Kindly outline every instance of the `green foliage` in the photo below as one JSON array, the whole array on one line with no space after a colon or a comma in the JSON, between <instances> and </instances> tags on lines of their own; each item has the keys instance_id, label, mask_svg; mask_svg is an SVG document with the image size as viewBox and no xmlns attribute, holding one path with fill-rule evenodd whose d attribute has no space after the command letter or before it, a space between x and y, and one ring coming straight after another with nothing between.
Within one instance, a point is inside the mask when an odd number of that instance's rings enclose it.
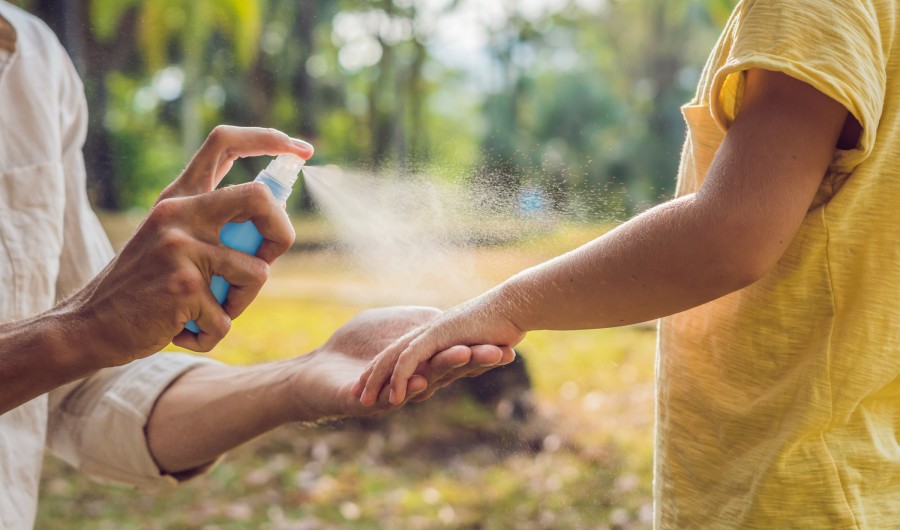
<instances>
[{"instance_id":1,"label":"green foliage","mask_svg":"<svg viewBox=\"0 0 900 530\"><path fill-rule=\"evenodd\" d=\"M101 41L108 42L112 39L119 27L120 22L125 13L139 2L139 0L92 0L90 6L90 16L94 35Z\"/></svg>"},{"instance_id":2,"label":"green foliage","mask_svg":"<svg viewBox=\"0 0 900 530\"><path fill-rule=\"evenodd\" d=\"M165 173L141 182L149 159L160 172L182 166L203 137L216 123L270 126L313 140L317 147L316 162L427 172L440 179L464 176L489 183L511 197L523 190L541 190L554 206L579 202L592 216L617 216L670 196L685 128L678 107L690 98L706 56L735 0L640 0L597 2L500 3L488 9L474 0L443 2L380 0L317 2L310 0L89 0L89 38L118 50L126 60L112 70L101 63L87 72L102 72L107 91L91 91L91 111L108 114L107 105L128 127L107 126L114 139L117 182L113 184L125 206L146 204L147 190L175 177ZM182 76L179 87L160 92L161 71ZM235 179L251 175L253 169L239 165ZM129 78L134 86L123 91L118 75ZM181 138L181 151L171 148L171 138ZM159 101L146 104L151 94Z\"/></svg>"},{"instance_id":3,"label":"green foliage","mask_svg":"<svg viewBox=\"0 0 900 530\"><path fill-rule=\"evenodd\" d=\"M135 7L139 9L138 33L141 52L151 72L164 66L168 63L170 45L173 41L183 48L189 45L204 46L215 29L222 31L232 45L237 63L245 68L250 66L255 57L262 24L263 2L242 0L196 0L189 2L174 0L91 0L90 13L93 34L101 41L108 42L121 30L122 19L127 12Z\"/></svg>"}]
</instances>

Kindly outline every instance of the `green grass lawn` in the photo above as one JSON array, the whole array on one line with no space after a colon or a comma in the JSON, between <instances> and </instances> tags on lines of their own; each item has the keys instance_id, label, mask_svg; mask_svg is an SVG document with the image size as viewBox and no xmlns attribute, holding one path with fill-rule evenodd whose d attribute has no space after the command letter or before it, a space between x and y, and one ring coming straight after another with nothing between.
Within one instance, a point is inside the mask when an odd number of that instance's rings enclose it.
<instances>
[{"instance_id":1,"label":"green grass lawn","mask_svg":"<svg viewBox=\"0 0 900 530\"><path fill-rule=\"evenodd\" d=\"M314 428L287 426L232 452L211 474L169 491L147 492L93 483L51 458L45 468L38 529L432 529L618 529L650 527L653 400L653 350L656 337L651 325L611 330L531 333L521 346L533 384L531 399L537 409L528 422L517 422L462 391L449 389L429 402L375 420L349 421ZM270 282L213 355L230 363L247 364L302 354L322 343L332 331L362 308L391 302L434 303L407 295L395 301L337 252L323 250L291 252L274 266ZM470 282L470 292L452 292L448 304L468 296L516 271L572 247L601 233L598 227L569 226L514 244L467 250L465 258L478 265L479 282ZM328 235L321 223L304 220L298 224L298 239L306 243Z\"/></svg>"}]
</instances>

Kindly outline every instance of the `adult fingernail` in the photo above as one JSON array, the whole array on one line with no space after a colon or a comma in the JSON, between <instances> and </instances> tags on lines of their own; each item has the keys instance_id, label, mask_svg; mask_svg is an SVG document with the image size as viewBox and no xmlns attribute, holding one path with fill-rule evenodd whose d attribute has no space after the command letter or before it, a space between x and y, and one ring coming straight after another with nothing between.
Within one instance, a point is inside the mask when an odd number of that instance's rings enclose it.
<instances>
[{"instance_id":1,"label":"adult fingernail","mask_svg":"<svg viewBox=\"0 0 900 530\"><path fill-rule=\"evenodd\" d=\"M309 151L311 157L314 151L314 147L309 143L305 141L300 139L292 138L291 141L298 147L304 150Z\"/></svg>"}]
</instances>

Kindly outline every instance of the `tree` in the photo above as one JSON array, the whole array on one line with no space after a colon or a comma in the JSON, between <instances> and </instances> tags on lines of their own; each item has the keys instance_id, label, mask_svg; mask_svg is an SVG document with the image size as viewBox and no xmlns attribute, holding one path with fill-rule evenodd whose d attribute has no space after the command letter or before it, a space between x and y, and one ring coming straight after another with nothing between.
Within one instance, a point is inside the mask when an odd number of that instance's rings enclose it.
<instances>
[{"instance_id":1,"label":"tree","mask_svg":"<svg viewBox=\"0 0 900 530\"><path fill-rule=\"evenodd\" d=\"M231 43L238 66L245 70L251 66L256 57L262 24L262 0L193 0L186 2L179 0L92 0L90 18L98 41L108 42L114 38L126 13L133 8L138 8L138 39L144 60L151 71L158 70L168 63L173 51L185 74L181 102L182 147L186 160L196 150L203 138L203 125L199 96L203 86L202 76L209 43L216 31L222 32Z\"/></svg>"}]
</instances>

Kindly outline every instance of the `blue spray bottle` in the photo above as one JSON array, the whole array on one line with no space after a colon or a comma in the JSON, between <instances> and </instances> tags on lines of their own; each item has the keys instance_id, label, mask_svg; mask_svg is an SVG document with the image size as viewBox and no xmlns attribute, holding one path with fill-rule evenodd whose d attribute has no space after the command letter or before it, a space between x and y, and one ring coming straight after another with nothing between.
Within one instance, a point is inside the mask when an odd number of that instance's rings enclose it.
<instances>
[{"instance_id":1,"label":"blue spray bottle","mask_svg":"<svg viewBox=\"0 0 900 530\"><path fill-rule=\"evenodd\" d=\"M255 180L266 184L280 203L285 204L306 161L294 155L284 154L271 161L265 170L260 172ZM252 255L256 254L263 240L262 236L251 220L240 223L226 223L220 233L220 241L226 246ZM230 286L222 276L214 275L211 281L210 288L218 302L222 305L227 297ZM186 324L185 328L195 333L201 332L193 319Z\"/></svg>"}]
</instances>

